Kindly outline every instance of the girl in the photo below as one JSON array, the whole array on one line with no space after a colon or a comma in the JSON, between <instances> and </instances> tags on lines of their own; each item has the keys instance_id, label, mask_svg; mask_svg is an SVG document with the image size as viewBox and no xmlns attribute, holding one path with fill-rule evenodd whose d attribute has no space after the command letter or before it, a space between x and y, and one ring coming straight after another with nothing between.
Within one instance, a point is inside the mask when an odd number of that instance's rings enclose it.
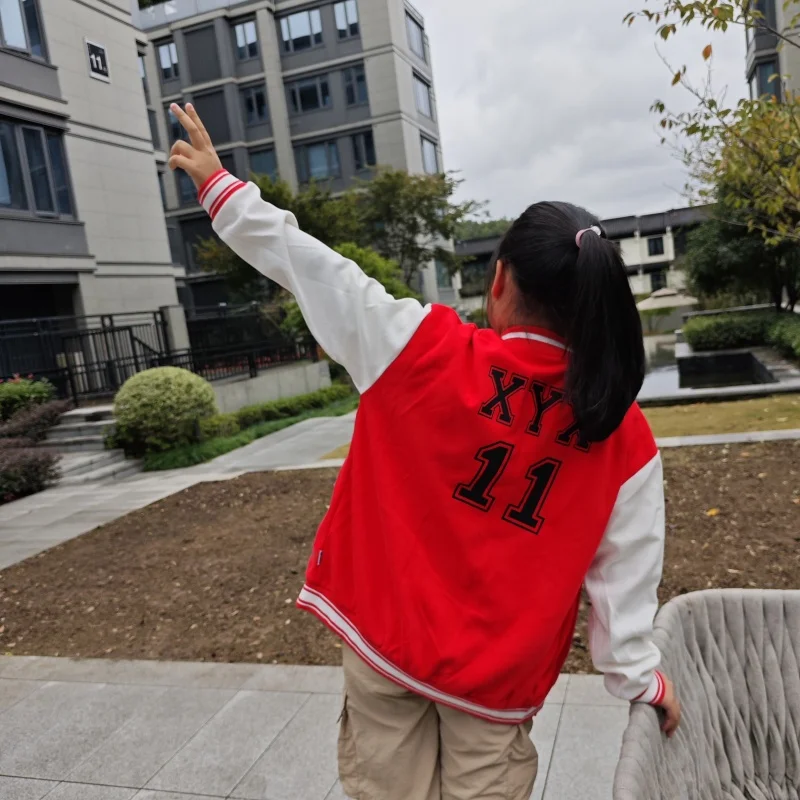
<instances>
[{"instance_id":1,"label":"girl","mask_svg":"<svg viewBox=\"0 0 800 800\"><path fill-rule=\"evenodd\" d=\"M343 639L346 692L339 742L340 775L345 792L357 800L529 800L538 762L529 734L532 720L557 679L571 645L583 584L592 600L590 650L610 692L626 700L653 704L665 710L664 730L672 736L681 714L670 681L657 670L661 657L651 638L663 557L664 511L661 461L650 429L635 402L646 371L640 322L619 253L587 211L562 203L539 203L526 210L505 235L491 268L488 311L491 331L463 324L452 309L393 299L355 265L299 230L293 215L261 201L259 190L224 171L200 119L191 105L172 108L191 137L174 145L169 164L190 174L218 235L244 260L294 294L312 332L326 352L346 367L362 396L351 449L315 543L299 605L313 613Z\"/></svg>"}]
</instances>

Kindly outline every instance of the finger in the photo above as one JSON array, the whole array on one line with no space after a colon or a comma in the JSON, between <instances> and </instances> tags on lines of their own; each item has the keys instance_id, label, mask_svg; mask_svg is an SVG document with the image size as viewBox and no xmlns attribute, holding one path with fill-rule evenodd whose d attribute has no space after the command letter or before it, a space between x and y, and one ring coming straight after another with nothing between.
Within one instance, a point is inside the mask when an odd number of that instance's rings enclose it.
<instances>
[{"instance_id":1,"label":"finger","mask_svg":"<svg viewBox=\"0 0 800 800\"><path fill-rule=\"evenodd\" d=\"M192 146L198 149L204 148L205 143L202 134L193 120L177 103L173 103L170 107L173 112L180 122L183 127L189 135Z\"/></svg>"},{"instance_id":2,"label":"finger","mask_svg":"<svg viewBox=\"0 0 800 800\"><path fill-rule=\"evenodd\" d=\"M178 154L176 155L171 155L168 162L169 168L173 171L177 169L182 169L188 173L192 165L191 159L190 159L183 155Z\"/></svg>"},{"instance_id":3,"label":"finger","mask_svg":"<svg viewBox=\"0 0 800 800\"><path fill-rule=\"evenodd\" d=\"M213 148L213 144L209 134L195 108L192 104L186 104L186 112L194 122L208 146Z\"/></svg>"},{"instance_id":4,"label":"finger","mask_svg":"<svg viewBox=\"0 0 800 800\"><path fill-rule=\"evenodd\" d=\"M170 152L170 155L182 155L188 158L192 157L194 150L190 144L183 140L178 140L173 145Z\"/></svg>"}]
</instances>

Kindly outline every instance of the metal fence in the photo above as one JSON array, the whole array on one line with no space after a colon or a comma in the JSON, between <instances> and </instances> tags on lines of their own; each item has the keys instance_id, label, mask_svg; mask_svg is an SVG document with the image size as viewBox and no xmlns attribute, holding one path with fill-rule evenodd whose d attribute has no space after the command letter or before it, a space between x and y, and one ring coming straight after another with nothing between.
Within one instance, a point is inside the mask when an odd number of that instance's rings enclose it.
<instances>
[{"instance_id":1,"label":"metal fence","mask_svg":"<svg viewBox=\"0 0 800 800\"><path fill-rule=\"evenodd\" d=\"M272 315L265 313L257 303L234 305L221 304L217 306L197 307L187 311L187 328L192 349L205 350L220 348L232 349L249 347L257 343L268 343L276 346L285 345L288 339L278 325L277 314Z\"/></svg>"}]
</instances>

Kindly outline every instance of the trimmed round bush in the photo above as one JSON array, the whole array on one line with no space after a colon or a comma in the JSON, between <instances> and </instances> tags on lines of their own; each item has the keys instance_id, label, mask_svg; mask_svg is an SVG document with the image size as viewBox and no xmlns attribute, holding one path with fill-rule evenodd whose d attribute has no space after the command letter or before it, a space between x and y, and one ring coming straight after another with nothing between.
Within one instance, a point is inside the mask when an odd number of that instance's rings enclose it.
<instances>
[{"instance_id":1,"label":"trimmed round bush","mask_svg":"<svg viewBox=\"0 0 800 800\"><path fill-rule=\"evenodd\" d=\"M218 413L216 398L211 385L201 377L186 370L172 367L159 367L142 372L129 379L117 393L114 406L117 428L114 442L132 456L141 456L147 453L162 452L199 441L201 421Z\"/></svg>"}]
</instances>

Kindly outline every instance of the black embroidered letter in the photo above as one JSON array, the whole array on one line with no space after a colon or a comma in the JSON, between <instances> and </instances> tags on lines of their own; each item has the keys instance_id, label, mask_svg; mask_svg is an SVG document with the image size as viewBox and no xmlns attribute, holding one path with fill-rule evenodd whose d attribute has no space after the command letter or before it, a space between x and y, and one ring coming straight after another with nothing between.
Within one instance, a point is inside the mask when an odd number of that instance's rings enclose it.
<instances>
[{"instance_id":1,"label":"black embroidered letter","mask_svg":"<svg viewBox=\"0 0 800 800\"><path fill-rule=\"evenodd\" d=\"M558 404L563 400L564 394L560 391L543 383L534 380L531 384L530 389L534 397L535 415L533 419L528 427L527 431L533 435L538 436L541 432L543 417L547 411Z\"/></svg>"},{"instance_id":2,"label":"black embroidered letter","mask_svg":"<svg viewBox=\"0 0 800 800\"><path fill-rule=\"evenodd\" d=\"M509 372L501 368L492 367L490 373L494 386L495 393L491 399L482 405L479 411L480 414L491 419L495 418L495 409L500 409L496 421L510 427L515 419L510 407L509 398L517 392L525 387L527 379L521 376L514 374L506 385L505 380Z\"/></svg>"}]
</instances>

